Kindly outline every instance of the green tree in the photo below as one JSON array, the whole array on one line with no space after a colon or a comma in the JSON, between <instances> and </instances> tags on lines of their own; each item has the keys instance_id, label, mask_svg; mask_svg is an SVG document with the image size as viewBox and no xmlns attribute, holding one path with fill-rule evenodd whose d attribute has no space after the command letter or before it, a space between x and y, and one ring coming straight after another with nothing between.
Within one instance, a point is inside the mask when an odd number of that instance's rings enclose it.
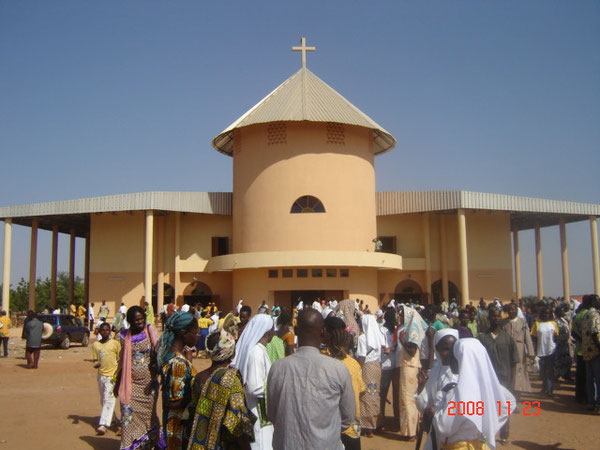
<instances>
[{"instance_id":1,"label":"green tree","mask_svg":"<svg viewBox=\"0 0 600 450\"><path fill-rule=\"evenodd\" d=\"M29 282L22 277L15 288L10 287L10 310L24 312L29 309ZM36 311L41 311L47 308L50 309L50 293L51 283L48 277L44 279L38 278L36 281ZM69 277L67 272L59 272L57 276L57 306L62 309L68 308L69 304ZM74 282L74 304L78 306L84 303L85 296L83 279L80 277L75 277Z\"/></svg>"}]
</instances>

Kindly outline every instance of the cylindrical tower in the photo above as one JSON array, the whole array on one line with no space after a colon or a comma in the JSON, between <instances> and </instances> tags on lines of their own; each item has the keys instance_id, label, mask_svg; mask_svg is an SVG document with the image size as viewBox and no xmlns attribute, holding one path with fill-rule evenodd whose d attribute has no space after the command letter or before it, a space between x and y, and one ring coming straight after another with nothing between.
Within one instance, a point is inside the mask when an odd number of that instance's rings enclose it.
<instances>
[{"instance_id":1,"label":"cylindrical tower","mask_svg":"<svg viewBox=\"0 0 600 450\"><path fill-rule=\"evenodd\" d=\"M350 125L307 122L277 122L250 126L237 131L238 143L235 147L233 158L233 253L302 250L326 250L365 251L373 249L372 239L376 236L375 187L373 160L374 156L370 130Z\"/></svg>"},{"instance_id":2,"label":"cylindrical tower","mask_svg":"<svg viewBox=\"0 0 600 450\"><path fill-rule=\"evenodd\" d=\"M233 254L215 258L210 265L215 270L233 270L233 293L236 298L242 298L255 305L261 300L270 300L290 307L300 298L357 296L373 306L377 303L377 270L382 269L401 269L401 258L397 255L375 253L373 240L377 234L374 162L375 155L390 150L396 143L392 136L306 68L302 68L213 140L213 146L219 151L233 157Z\"/></svg>"}]
</instances>

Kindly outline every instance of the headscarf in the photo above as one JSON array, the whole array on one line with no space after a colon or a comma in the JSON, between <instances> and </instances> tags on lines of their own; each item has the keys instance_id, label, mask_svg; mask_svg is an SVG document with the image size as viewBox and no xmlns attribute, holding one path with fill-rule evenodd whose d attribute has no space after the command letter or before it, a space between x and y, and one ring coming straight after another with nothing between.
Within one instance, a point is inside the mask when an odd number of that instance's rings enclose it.
<instances>
[{"instance_id":1,"label":"headscarf","mask_svg":"<svg viewBox=\"0 0 600 450\"><path fill-rule=\"evenodd\" d=\"M405 341L416 344L418 346L420 346L423 339L429 326L417 311L413 308L408 306L404 306L404 311L405 337Z\"/></svg>"},{"instance_id":2,"label":"headscarf","mask_svg":"<svg viewBox=\"0 0 600 450\"><path fill-rule=\"evenodd\" d=\"M384 337L376 320L374 316L369 314L365 314L362 318L362 325L364 334L366 338L366 343L367 347L366 351L368 355L368 353L373 350L379 350L385 345L385 341Z\"/></svg>"},{"instance_id":3,"label":"headscarf","mask_svg":"<svg viewBox=\"0 0 600 450\"><path fill-rule=\"evenodd\" d=\"M231 365L239 370L245 383L247 375L247 370L249 355L254 348L267 331L273 329L273 320L269 315L263 314L257 314L252 318L244 328L237 344L234 360Z\"/></svg>"},{"instance_id":4,"label":"headscarf","mask_svg":"<svg viewBox=\"0 0 600 450\"><path fill-rule=\"evenodd\" d=\"M326 319L333 310L333 309L328 306L326 306L323 310L321 314L322 314L323 319Z\"/></svg>"},{"instance_id":5,"label":"headscarf","mask_svg":"<svg viewBox=\"0 0 600 450\"><path fill-rule=\"evenodd\" d=\"M237 339L238 335L238 327L236 319L234 314L232 313L228 313L224 318L221 328L221 329L226 331L231 334Z\"/></svg>"},{"instance_id":6,"label":"headscarf","mask_svg":"<svg viewBox=\"0 0 600 450\"><path fill-rule=\"evenodd\" d=\"M236 344L235 337L233 334L223 329L222 329L208 335L207 342L212 335L219 334L219 339L212 349L206 346L206 353L212 361L219 362L226 361L232 357L234 353Z\"/></svg>"},{"instance_id":7,"label":"headscarf","mask_svg":"<svg viewBox=\"0 0 600 450\"><path fill-rule=\"evenodd\" d=\"M457 381L458 377L457 375L453 374L449 366L443 365L439 353L435 349L436 358L428 375L428 379L425 386L429 405L435 409L438 404L443 398L443 394L442 390L448 383ZM458 341L459 337L458 330L451 328L446 328L436 332L434 336L434 349L442 338L449 336L454 336Z\"/></svg>"},{"instance_id":8,"label":"headscarf","mask_svg":"<svg viewBox=\"0 0 600 450\"><path fill-rule=\"evenodd\" d=\"M472 338L464 338L457 341L453 348L453 353L458 361L459 371L458 382L456 388L456 402L483 402L485 406L484 415L467 415L463 416L474 424L486 440L487 444L490 448L495 448L495 436L505 421L507 415L506 408L506 402L510 402L511 411L515 411L515 397L500 384L486 350L479 340ZM502 408L502 415L498 417L497 402L501 402Z\"/></svg>"},{"instance_id":9,"label":"headscarf","mask_svg":"<svg viewBox=\"0 0 600 450\"><path fill-rule=\"evenodd\" d=\"M336 316L342 318L350 332L354 333L357 336L359 332L359 328L354 316L355 312L355 303L352 299L347 299L340 302L339 303L336 309Z\"/></svg>"},{"instance_id":10,"label":"headscarf","mask_svg":"<svg viewBox=\"0 0 600 450\"><path fill-rule=\"evenodd\" d=\"M157 353L157 360L159 368L162 367L165 362L165 358L169 351L173 343L175 336L178 331L182 330L195 320L192 313L179 311L172 314L168 319L165 325L165 329L159 341Z\"/></svg>"}]
</instances>

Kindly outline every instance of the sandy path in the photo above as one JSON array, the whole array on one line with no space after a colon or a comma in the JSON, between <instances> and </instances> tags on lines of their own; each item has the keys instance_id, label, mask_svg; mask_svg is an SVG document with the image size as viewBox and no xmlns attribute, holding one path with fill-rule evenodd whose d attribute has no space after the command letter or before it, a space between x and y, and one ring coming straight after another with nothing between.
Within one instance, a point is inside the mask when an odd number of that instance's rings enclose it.
<instances>
[{"instance_id":1,"label":"sandy path","mask_svg":"<svg viewBox=\"0 0 600 450\"><path fill-rule=\"evenodd\" d=\"M114 450L119 448L119 440L111 430L103 437L96 436L95 430L100 410L95 371L89 361L90 349L76 345L67 351L50 348L43 349L38 371L26 369L22 342L18 337L21 331L15 329L9 345L9 358L0 358L0 402L3 412L0 422L0 449L99 449ZM599 432L600 418L597 414L591 414L573 401L574 386L567 384L558 389L556 399L551 401L541 400L542 410L539 416L514 415L511 422L511 444L502 448L522 448L534 450L551 449L591 449L600 448ZM387 433L370 439L362 439L363 450L414 449L416 444L399 441L396 433ZM195 366L199 370L207 365L206 360L195 360ZM522 400L540 400L534 394ZM391 415L391 404L386 412Z\"/></svg>"}]
</instances>

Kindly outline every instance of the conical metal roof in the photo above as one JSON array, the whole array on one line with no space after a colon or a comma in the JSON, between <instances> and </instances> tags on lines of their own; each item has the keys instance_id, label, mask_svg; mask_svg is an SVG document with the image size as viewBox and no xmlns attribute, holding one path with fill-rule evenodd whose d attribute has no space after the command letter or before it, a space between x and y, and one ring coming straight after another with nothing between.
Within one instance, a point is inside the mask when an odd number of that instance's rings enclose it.
<instances>
[{"instance_id":1,"label":"conical metal roof","mask_svg":"<svg viewBox=\"0 0 600 450\"><path fill-rule=\"evenodd\" d=\"M255 124L284 121L304 121L338 123L364 127L372 130L375 154L380 154L392 149L397 142L393 136L309 70L303 68L294 74L238 119L213 139L212 144L215 149L230 156L233 154L234 131L239 128Z\"/></svg>"}]
</instances>

